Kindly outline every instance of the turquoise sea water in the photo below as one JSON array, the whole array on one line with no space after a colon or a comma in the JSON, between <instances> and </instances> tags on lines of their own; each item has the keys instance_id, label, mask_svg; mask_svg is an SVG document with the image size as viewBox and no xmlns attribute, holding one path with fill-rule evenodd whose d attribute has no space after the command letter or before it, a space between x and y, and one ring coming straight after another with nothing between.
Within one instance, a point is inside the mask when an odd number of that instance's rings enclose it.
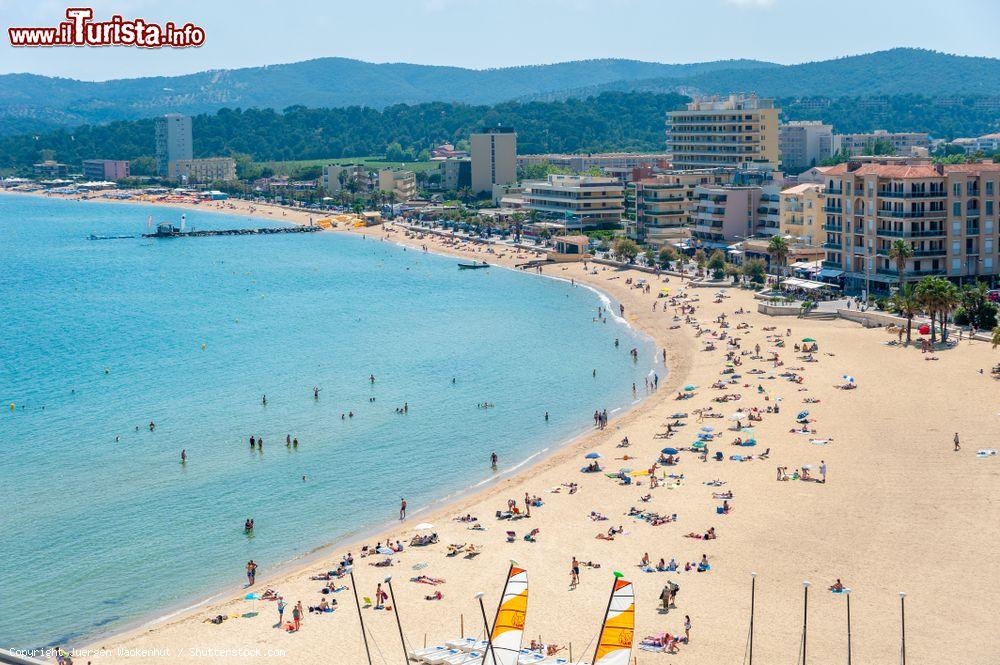
<instances>
[{"instance_id":1,"label":"turquoise sea water","mask_svg":"<svg viewBox=\"0 0 1000 665\"><path fill-rule=\"evenodd\" d=\"M595 408L627 408L653 363L654 350L619 321L594 322L599 296L587 289L502 269L459 271L453 259L401 248L378 240L330 234L154 240L88 240L86 236L140 234L150 213L156 221L175 221L180 213L162 208L0 196L0 629L0 647L31 647L76 641L179 606L244 579L243 564L253 557L264 574L319 546L397 516L399 497L406 497L412 512L491 477L488 454L498 451L501 472L589 427ZM188 212L188 226L219 229L273 223L205 212ZM249 449L249 435L264 436L264 452ZM252 538L241 531L246 517L256 519ZM286 433L298 438L298 449L285 448ZM633 345L641 350L638 364L628 358ZM407 401L408 415L394 412Z\"/></svg>"}]
</instances>

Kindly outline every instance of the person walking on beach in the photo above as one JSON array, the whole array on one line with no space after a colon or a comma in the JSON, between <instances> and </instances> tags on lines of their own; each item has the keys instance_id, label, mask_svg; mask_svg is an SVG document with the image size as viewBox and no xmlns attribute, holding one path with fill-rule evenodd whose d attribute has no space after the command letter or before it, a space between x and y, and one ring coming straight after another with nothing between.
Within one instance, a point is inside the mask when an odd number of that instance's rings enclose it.
<instances>
[{"instance_id":1,"label":"person walking on beach","mask_svg":"<svg viewBox=\"0 0 1000 665\"><path fill-rule=\"evenodd\" d=\"M246 572L248 580L248 586L253 586L255 582L255 577L257 568L257 564L251 559L246 566Z\"/></svg>"},{"instance_id":2,"label":"person walking on beach","mask_svg":"<svg viewBox=\"0 0 1000 665\"><path fill-rule=\"evenodd\" d=\"M687 643L690 644L690 637L691 621L689 615L685 615L684 623L685 637Z\"/></svg>"},{"instance_id":3,"label":"person walking on beach","mask_svg":"<svg viewBox=\"0 0 1000 665\"><path fill-rule=\"evenodd\" d=\"M960 441L959 434L956 432L954 436L954 451L956 452L960 451Z\"/></svg>"},{"instance_id":4,"label":"person walking on beach","mask_svg":"<svg viewBox=\"0 0 1000 665\"><path fill-rule=\"evenodd\" d=\"M377 588L375 594L375 605L374 609L383 609L385 600L387 600L388 596L382 588L381 583L377 583Z\"/></svg>"},{"instance_id":5,"label":"person walking on beach","mask_svg":"<svg viewBox=\"0 0 1000 665\"><path fill-rule=\"evenodd\" d=\"M571 581L570 585L571 589L575 589L579 584L579 572L580 570L579 563L575 556L573 556L571 566Z\"/></svg>"},{"instance_id":6,"label":"person walking on beach","mask_svg":"<svg viewBox=\"0 0 1000 665\"><path fill-rule=\"evenodd\" d=\"M286 608L286 603L282 598L278 598L277 608L279 616L278 627L281 627L283 624L283 615Z\"/></svg>"},{"instance_id":7,"label":"person walking on beach","mask_svg":"<svg viewBox=\"0 0 1000 665\"><path fill-rule=\"evenodd\" d=\"M825 484L826 480L827 468L825 461L821 459L820 467L821 483Z\"/></svg>"},{"instance_id":8,"label":"person walking on beach","mask_svg":"<svg viewBox=\"0 0 1000 665\"><path fill-rule=\"evenodd\" d=\"M405 520L406 514L406 508L407 506L405 498L401 498L400 516L399 517L400 521Z\"/></svg>"},{"instance_id":9,"label":"person walking on beach","mask_svg":"<svg viewBox=\"0 0 1000 665\"><path fill-rule=\"evenodd\" d=\"M301 606L301 600L293 607L292 614L294 629L297 632L300 628L302 615Z\"/></svg>"}]
</instances>

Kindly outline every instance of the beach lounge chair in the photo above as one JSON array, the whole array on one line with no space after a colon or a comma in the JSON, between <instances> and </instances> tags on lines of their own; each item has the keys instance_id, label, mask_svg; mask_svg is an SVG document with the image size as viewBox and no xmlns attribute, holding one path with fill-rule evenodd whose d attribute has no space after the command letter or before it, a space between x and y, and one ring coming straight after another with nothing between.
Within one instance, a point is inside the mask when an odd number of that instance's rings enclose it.
<instances>
[{"instance_id":1,"label":"beach lounge chair","mask_svg":"<svg viewBox=\"0 0 1000 665\"><path fill-rule=\"evenodd\" d=\"M373 606L373 601L369 598L371 597L364 597L362 598L363 602L363 607L367 608Z\"/></svg>"},{"instance_id":2,"label":"beach lounge chair","mask_svg":"<svg viewBox=\"0 0 1000 665\"><path fill-rule=\"evenodd\" d=\"M547 658L540 653L523 650L517 661L518 665L533 665L543 661ZM527 653L523 652L527 651Z\"/></svg>"},{"instance_id":3,"label":"beach lounge chair","mask_svg":"<svg viewBox=\"0 0 1000 665\"><path fill-rule=\"evenodd\" d=\"M472 651L468 652L463 652L458 655L449 658L444 661L444 665L472 665L483 661L483 653L476 651Z\"/></svg>"},{"instance_id":4,"label":"beach lounge chair","mask_svg":"<svg viewBox=\"0 0 1000 665\"><path fill-rule=\"evenodd\" d=\"M472 637L468 637L464 638L456 638L445 643L448 648L460 649L466 651L471 650L477 642L476 638Z\"/></svg>"}]
</instances>

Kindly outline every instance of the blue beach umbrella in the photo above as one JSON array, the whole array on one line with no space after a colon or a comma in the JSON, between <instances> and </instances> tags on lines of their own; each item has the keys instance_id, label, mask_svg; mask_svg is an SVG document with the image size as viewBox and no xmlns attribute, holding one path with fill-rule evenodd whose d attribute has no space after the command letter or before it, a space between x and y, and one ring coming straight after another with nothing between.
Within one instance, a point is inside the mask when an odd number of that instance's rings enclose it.
<instances>
[{"instance_id":1,"label":"blue beach umbrella","mask_svg":"<svg viewBox=\"0 0 1000 665\"><path fill-rule=\"evenodd\" d=\"M686 385L684 388L685 391L694 391L696 388L696 386L689 384L690 385Z\"/></svg>"},{"instance_id":2,"label":"blue beach umbrella","mask_svg":"<svg viewBox=\"0 0 1000 665\"><path fill-rule=\"evenodd\" d=\"M584 459L598 459L602 457L600 453L594 452L586 454Z\"/></svg>"},{"instance_id":3,"label":"blue beach umbrella","mask_svg":"<svg viewBox=\"0 0 1000 665\"><path fill-rule=\"evenodd\" d=\"M661 450L662 455L663 454L670 455L674 455L678 454L678 450L674 448L668 447Z\"/></svg>"},{"instance_id":4,"label":"blue beach umbrella","mask_svg":"<svg viewBox=\"0 0 1000 665\"><path fill-rule=\"evenodd\" d=\"M709 433L714 431L714 428L710 426L705 426L701 428L700 428L702 432L707 432Z\"/></svg>"},{"instance_id":5,"label":"blue beach umbrella","mask_svg":"<svg viewBox=\"0 0 1000 665\"><path fill-rule=\"evenodd\" d=\"M809 411L804 411L798 412L797 419L801 420L809 416Z\"/></svg>"}]
</instances>

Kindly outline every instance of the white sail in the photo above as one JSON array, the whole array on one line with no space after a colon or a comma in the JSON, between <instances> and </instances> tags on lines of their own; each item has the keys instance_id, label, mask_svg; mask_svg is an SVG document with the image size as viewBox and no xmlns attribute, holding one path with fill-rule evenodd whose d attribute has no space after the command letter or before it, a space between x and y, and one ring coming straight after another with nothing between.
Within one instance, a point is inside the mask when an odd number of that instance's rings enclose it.
<instances>
[{"instance_id":1,"label":"white sail","mask_svg":"<svg viewBox=\"0 0 1000 665\"><path fill-rule=\"evenodd\" d=\"M492 652L488 650L483 662L488 665L517 665L521 647L528 600L528 586L526 570L512 566L510 570L491 633Z\"/></svg>"},{"instance_id":2,"label":"white sail","mask_svg":"<svg viewBox=\"0 0 1000 665\"><path fill-rule=\"evenodd\" d=\"M603 622L593 663L597 665L626 665L630 662L634 628L634 589L632 583L621 579L616 579L607 613Z\"/></svg>"}]
</instances>

